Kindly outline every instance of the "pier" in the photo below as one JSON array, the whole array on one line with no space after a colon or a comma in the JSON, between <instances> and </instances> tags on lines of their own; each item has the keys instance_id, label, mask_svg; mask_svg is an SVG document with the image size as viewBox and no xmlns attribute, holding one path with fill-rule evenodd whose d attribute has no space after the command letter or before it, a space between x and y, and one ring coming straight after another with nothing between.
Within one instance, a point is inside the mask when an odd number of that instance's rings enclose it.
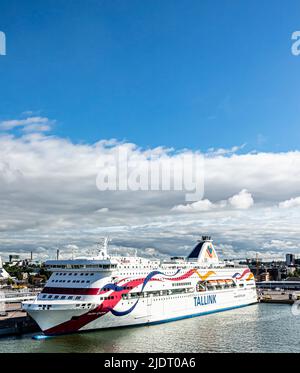
<instances>
[{"instance_id":1,"label":"pier","mask_svg":"<svg viewBox=\"0 0 300 373\"><path fill-rule=\"evenodd\" d=\"M3 290L0 294L0 337L4 336L15 335L21 335L27 333L35 332L40 330L38 326L33 319L29 317L25 311L22 311L21 302L25 300L30 300L35 298L37 292L27 291L19 291L3 292Z\"/></svg>"},{"instance_id":2,"label":"pier","mask_svg":"<svg viewBox=\"0 0 300 373\"><path fill-rule=\"evenodd\" d=\"M15 335L22 335L22 334L35 332L40 330L37 324L28 316L26 312L20 311L9 312L4 316L0 316L0 337L4 336Z\"/></svg>"},{"instance_id":3,"label":"pier","mask_svg":"<svg viewBox=\"0 0 300 373\"><path fill-rule=\"evenodd\" d=\"M264 290L259 292L259 297L258 295L259 302L264 303L288 304L292 305L295 301L300 300L300 292L284 291Z\"/></svg>"}]
</instances>

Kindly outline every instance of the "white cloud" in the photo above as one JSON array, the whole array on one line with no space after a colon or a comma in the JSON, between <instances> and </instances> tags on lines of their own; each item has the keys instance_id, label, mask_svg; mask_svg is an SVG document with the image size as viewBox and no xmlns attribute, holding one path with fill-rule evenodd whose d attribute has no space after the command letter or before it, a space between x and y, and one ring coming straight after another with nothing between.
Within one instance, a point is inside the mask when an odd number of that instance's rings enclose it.
<instances>
[{"instance_id":1,"label":"white cloud","mask_svg":"<svg viewBox=\"0 0 300 373\"><path fill-rule=\"evenodd\" d=\"M245 189L244 189L237 194L231 197L228 201L231 206L238 209L247 209L254 205L254 201L251 194Z\"/></svg>"},{"instance_id":2,"label":"white cloud","mask_svg":"<svg viewBox=\"0 0 300 373\"><path fill-rule=\"evenodd\" d=\"M268 246L272 240L291 242L290 250L299 250L297 245L300 229L298 222L300 217L300 209L277 208L280 201L289 201L300 189L300 152L211 155L205 158L205 199L185 207L184 192L132 192L128 191L100 192L96 186L96 179L99 169L99 160L117 153L120 146L126 146L138 163L150 155L176 158L176 153L162 147L144 150L133 144L123 143L113 140L102 140L94 144L76 144L66 139L39 133L29 133L20 137L5 133L0 136L0 254L6 257L12 252L18 252L25 256L31 251L42 258L55 257L56 246L70 251L65 245L76 245L83 254L97 242L101 236L109 234L113 240L112 246L116 248L137 248L139 253L164 255L187 254L200 235L206 233L211 234L217 243L227 249L227 256L242 257L258 250L261 256L284 255L284 250L280 243Z\"/></svg>"},{"instance_id":3,"label":"white cloud","mask_svg":"<svg viewBox=\"0 0 300 373\"><path fill-rule=\"evenodd\" d=\"M229 149L221 148L216 149L214 148L209 148L207 152L207 156L225 156L232 155L243 149L246 145L246 143L243 144L239 146L234 146Z\"/></svg>"},{"instance_id":4,"label":"white cloud","mask_svg":"<svg viewBox=\"0 0 300 373\"><path fill-rule=\"evenodd\" d=\"M257 202L278 202L289 198L299 192L300 184L300 151L290 151L292 152L272 153L258 153L254 154L250 153L238 155L236 154L228 157L224 156L218 156L205 159L205 197L211 200L215 200L226 199L232 195L237 193L243 189L249 190Z\"/></svg>"},{"instance_id":5,"label":"white cloud","mask_svg":"<svg viewBox=\"0 0 300 373\"><path fill-rule=\"evenodd\" d=\"M268 249L275 249L286 250L293 250L297 249L297 251L300 250L300 243L297 243L292 241L286 240L286 241L279 239L273 239L263 244L263 248Z\"/></svg>"},{"instance_id":6,"label":"white cloud","mask_svg":"<svg viewBox=\"0 0 300 373\"><path fill-rule=\"evenodd\" d=\"M246 209L250 208L254 203L252 196L245 188L237 194L229 198L227 201L223 200L216 203L213 203L207 199L201 200L190 204L173 206L172 211L184 213L198 212L205 211L209 211L213 209L217 209L220 210L225 208Z\"/></svg>"},{"instance_id":7,"label":"white cloud","mask_svg":"<svg viewBox=\"0 0 300 373\"><path fill-rule=\"evenodd\" d=\"M37 124L30 124L32 125L27 125L22 128L23 132L47 132L51 130L51 126L47 125Z\"/></svg>"},{"instance_id":8,"label":"white cloud","mask_svg":"<svg viewBox=\"0 0 300 373\"><path fill-rule=\"evenodd\" d=\"M4 131L8 131L17 128L22 127L23 130L29 132L42 131L42 132L50 130L51 126L54 122L45 117L36 116L34 117L29 117L25 119L16 119L4 121L0 122L0 130Z\"/></svg>"},{"instance_id":9,"label":"white cloud","mask_svg":"<svg viewBox=\"0 0 300 373\"><path fill-rule=\"evenodd\" d=\"M193 203L184 205L180 205L175 206L171 209L174 211L181 212L185 213L194 212L208 211L216 207L216 206L207 199L202 200L198 201L197 201Z\"/></svg>"},{"instance_id":10,"label":"white cloud","mask_svg":"<svg viewBox=\"0 0 300 373\"><path fill-rule=\"evenodd\" d=\"M288 200L283 201L279 203L279 208L283 208L283 209L299 207L300 205L300 197L295 197L297 198L292 198Z\"/></svg>"},{"instance_id":11,"label":"white cloud","mask_svg":"<svg viewBox=\"0 0 300 373\"><path fill-rule=\"evenodd\" d=\"M109 211L109 209L107 208L101 208L99 209L95 212L104 213Z\"/></svg>"}]
</instances>

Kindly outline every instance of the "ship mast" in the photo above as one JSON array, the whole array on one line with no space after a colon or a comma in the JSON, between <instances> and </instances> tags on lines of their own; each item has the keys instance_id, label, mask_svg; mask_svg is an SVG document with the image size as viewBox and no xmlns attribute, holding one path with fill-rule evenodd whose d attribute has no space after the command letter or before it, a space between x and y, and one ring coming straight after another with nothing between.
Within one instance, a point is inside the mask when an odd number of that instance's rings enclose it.
<instances>
[{"instance_id":1,"label":"ship mast","mask_svg":"<svg viewBox=\"0 0 300 373\"><path fill-rule=\"evenodd\" d=\"M102 242L98 242L97 246L98 248L98 256L102 258L100 259L109 259L108 251L108 245L110 240L111 239L107 236L102 239Z\"/></svg>"}]
</instances>

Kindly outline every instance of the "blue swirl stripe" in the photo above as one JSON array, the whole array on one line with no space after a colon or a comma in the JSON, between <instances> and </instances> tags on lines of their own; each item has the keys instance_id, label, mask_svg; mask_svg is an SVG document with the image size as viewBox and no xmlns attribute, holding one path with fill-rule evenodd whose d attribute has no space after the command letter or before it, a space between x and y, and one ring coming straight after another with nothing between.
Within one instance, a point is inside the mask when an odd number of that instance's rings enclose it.
<instances>
[{"instance_id":1,"label":"blue swirl stripe","mask_svg":"<svg viewBox=\"0 0 300 373\"><path fill-rule=\"evenodd\" d=\"M116 284L110 283L108 285L107 283L104 287L103 286L101 290L106 289L112 290L114 291L118 291L116 292L126 290L126 287L124 286L117 286Z\"/></svg>"},{"instance_id":2,"label":"blue swirl stripe","mask_svg":"<svg viewBox=\"0 0 300 373\"><path fill-rule=\"evenodd\" d=\"M172 277L176 275L177 275L180 270L179 268L174 275L167 275L162 272L158 271L154 271L148 274L145 279L144 278L142 289L141 287L141 292L142 292L148 282L155 276L159 274L168 277ZM139 299L137 299L133 306L131 306L128 310L122 311L117 311L112 308L109 309L110 312L115 316L123 316L128 314L134 310L134 309L137 305L139 301Z\"/></svg>"}]
</instances>

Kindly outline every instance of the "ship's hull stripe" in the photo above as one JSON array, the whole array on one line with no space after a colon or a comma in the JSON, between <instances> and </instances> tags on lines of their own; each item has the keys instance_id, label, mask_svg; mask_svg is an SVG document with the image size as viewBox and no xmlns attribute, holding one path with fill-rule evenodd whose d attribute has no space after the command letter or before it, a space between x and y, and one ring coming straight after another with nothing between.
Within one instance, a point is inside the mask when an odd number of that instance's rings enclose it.
<instances>
[{"instance_id":1,"label":"ship's hull stripe","mask_svg":"<svg viewBox=\"0 0 300 373\"><path fill-rule=\"evenodd\" d=\"M42 291L41 293L46 294L56 294L85 295L98 295L102 293L104 293L101 288L74 288L54 287L45 287Z\"/></svg>"}]
</instances>

